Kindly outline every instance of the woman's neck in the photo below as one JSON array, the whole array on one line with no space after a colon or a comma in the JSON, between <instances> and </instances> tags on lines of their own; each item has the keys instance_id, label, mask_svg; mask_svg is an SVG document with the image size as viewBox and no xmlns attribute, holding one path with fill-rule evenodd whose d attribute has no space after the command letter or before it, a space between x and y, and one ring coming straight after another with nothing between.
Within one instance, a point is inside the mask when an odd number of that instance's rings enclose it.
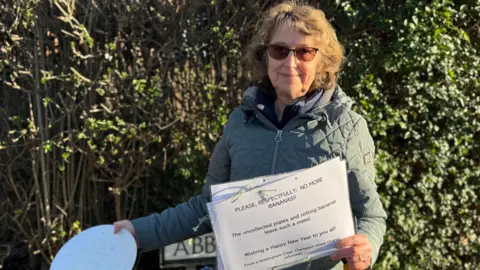
<instances>
[{"instance_id":1,"label":"woman's neck","mask_svg":"<svg viewBox=\"0 0 480 270\"><path fill-rule=\"evenodd\" d=\"M294 99L282 96L277 95L277 97L275 101L275 108L278 120L280 121L282 118L283 113L286 106L289 105L293 104L304 98L305 97L300 97L296 99Z\"/></svg>"}]
</instances>

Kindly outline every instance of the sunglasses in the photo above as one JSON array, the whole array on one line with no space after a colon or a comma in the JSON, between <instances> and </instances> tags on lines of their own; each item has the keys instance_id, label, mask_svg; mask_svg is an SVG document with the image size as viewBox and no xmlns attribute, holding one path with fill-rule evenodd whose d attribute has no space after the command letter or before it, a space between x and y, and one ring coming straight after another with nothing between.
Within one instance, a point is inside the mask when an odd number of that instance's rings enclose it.
<instances>
[{"instance_id":1,"label":"sunglasses","mask_svg":"<svg viewBox=\"0 0 480 270\"><path fill-rule=\"evenodd\" d=\"M280 45L276 44L272 44L267 46L269 56L277 60L282 60L286 58L287 58L291 51L295 54L294 55L298 60L307 62L313 60L316 54L319 49L318 48L306 47L294 49L291 49L287 47Z\"/></svg>"}]
</instances>

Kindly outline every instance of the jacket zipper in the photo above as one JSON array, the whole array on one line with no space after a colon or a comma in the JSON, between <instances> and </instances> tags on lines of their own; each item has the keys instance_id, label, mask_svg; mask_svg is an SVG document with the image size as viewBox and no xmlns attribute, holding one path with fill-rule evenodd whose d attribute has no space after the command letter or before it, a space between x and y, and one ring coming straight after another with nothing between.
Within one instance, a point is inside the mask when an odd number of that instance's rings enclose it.
<instances>
[{"instance_id":1,"label":"jacket zipper","mask_svg":"<svg viewBox=\"0 0 480 270\"><path fill-rule=\"evenodd\" d=\"M274 139L275 143L274 153L273 153L271 169L271 174L275 174L277 155L278 157L278 152L279 146L282 140L282 136L285 129L285 132L298 118L305 117L310 117L315 119L315 117L313 114L309 114L297 116L291 119L290 120L284 127L284 128L280 130L267 119L263 114L259 112L254 109L243 109L245 110L249 110L254 111L255 114L257 118L260 118L263 123L269 126L273 129L277 131L276 135Z\"/></svg>"},{"instance_id":2,"label":"jacket zipper","mask_svg":"<svg viewBox=\"0 0 480 270\"><path fill-rule=\"evenodd\" d=\"M281 143L282 139L282 135L283 131L281 130L277 130L277 133L274 139L275 143L274 153L273 156L271 168L271 174L273 174L275 173L276 161L278 153L279 144Z\"/></svg>"},{"instance_id":3,"label":"jacket zipper","mask_svg":"<svg viewBox=\"0 0 480 270\"><path fill-rule=\"evenodd\" d=\"M280 142L281 144L282 138L283 130L284 129L280 130L265 117L262 113L255 111L255 113L256 117L260 119L260 121L269 126L274 130L277 132L275 137L274 138L275 145L272 159L271 170L271 174L275 174L276 161L278 154L278 150Z\"/></svg>"}]
</instances>

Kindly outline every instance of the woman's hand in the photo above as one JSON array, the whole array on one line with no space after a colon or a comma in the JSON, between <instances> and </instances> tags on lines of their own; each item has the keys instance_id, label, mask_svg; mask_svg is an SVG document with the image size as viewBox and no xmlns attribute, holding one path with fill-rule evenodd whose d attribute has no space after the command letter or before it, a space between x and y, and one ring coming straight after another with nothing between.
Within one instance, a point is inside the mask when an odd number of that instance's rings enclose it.
<instances>
[{"instance_id":1,"label":"woman's hand","mask_svg":"<svg viewBox=\"0 0 480 270\"><path fill-rule=\"evenodd\" d=\"M338 240L334 248L340 249L330 256L332 260L339 260L344 258L348 261L348 265L351 270L360 270L369 269L371 262L372 249L368 239L365 235L358 234L356 235Z\"/></svg>"},{"instance_id":2,"label":"woman's hand","mask_svg":"<svg viewBox=\"0 0 480 270\"><path fill-rule=\"evenodd\" d=\"M137 247L138 248L139 248L139 244L136 238L136 233L133 225L131 221L129 220L122 220L114 223L113 222L114 230L114 234L115 234L121 231L121 229L124 229L131 233L135 240Z\"/></svg>"}]
</instances>

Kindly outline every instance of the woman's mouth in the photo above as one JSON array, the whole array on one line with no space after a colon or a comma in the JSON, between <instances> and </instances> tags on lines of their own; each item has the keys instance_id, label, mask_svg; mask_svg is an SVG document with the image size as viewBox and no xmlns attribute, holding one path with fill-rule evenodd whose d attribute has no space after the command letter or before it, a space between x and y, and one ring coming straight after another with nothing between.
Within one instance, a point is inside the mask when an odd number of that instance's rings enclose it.
<instances>
[{"instance_id":1,"label":"woman's mouth","mask_svg":"<svg viewBox=\"0 0 480 270\"><path fill-rule=\"evenodd\" d=\"M301 75L297 74L289 74L279 73L279 75L286 77L297 77Z\"/></svg>"}]
</instances>

